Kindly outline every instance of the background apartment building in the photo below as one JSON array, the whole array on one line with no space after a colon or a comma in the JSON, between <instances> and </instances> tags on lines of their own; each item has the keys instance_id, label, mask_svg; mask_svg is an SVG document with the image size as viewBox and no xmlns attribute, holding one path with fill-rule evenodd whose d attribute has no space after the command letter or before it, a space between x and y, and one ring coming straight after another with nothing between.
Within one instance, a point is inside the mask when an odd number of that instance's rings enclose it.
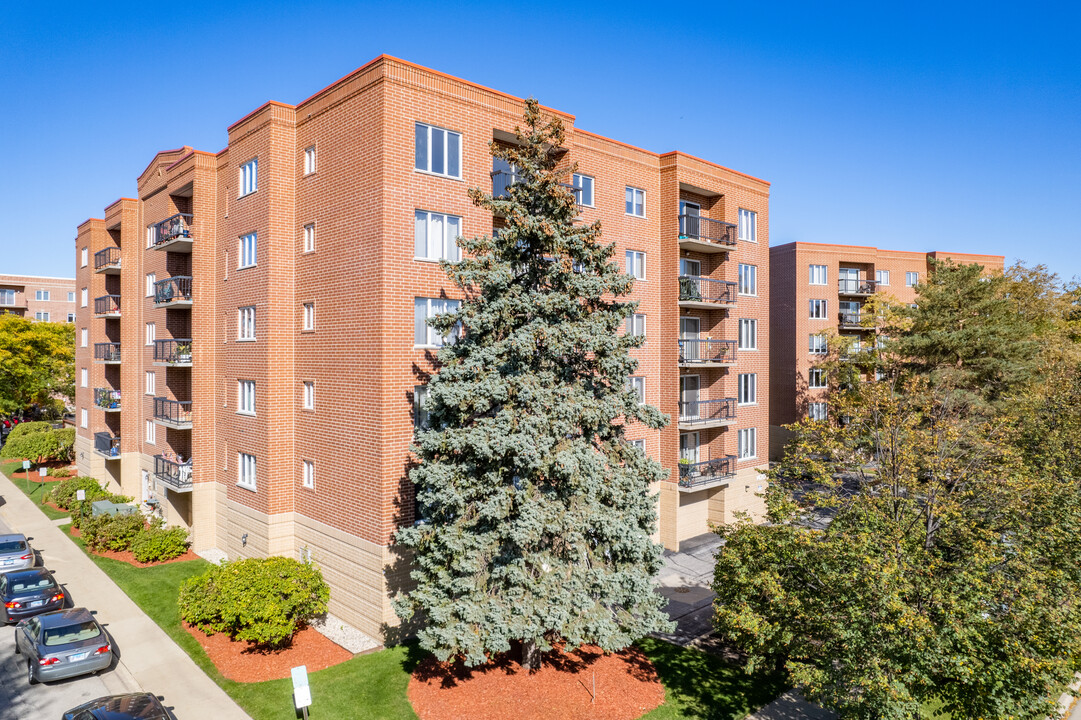
<instances>
[{"instance_id":1,"label":"background apartment building","mask_svg":"<svg viewBox=\"0 0 1081 720\"><path fill-rule=\"evenodd\" d=\"M75 321L76 300L74 279L49 277L18 275L0 275L0 314L9 313L40 321L66 323Z\"/></svg>"},{"instance_id":2,"label":"background apartment building","mask_svg":"<svg viewBox=\"0 0 1081 720\"><path fill-rule=\"evenodd\" d=\"M874 328L862 324L862 310L865 301L877 292L885 293L903 304L916 302L916 286L927 277L931 259L978 264L990 271L1003 272L1004 256L938 252L927 253L878 249L873 247L794 242L770 248L771 282L771 370L772 392L770 397L771 457L776 457L788 436L780 426L796 422L803 417L823 418L828 415L825 373L815 367L827 352L826 336L830 331L850 339L854 350L874 346Z\"/></svg>"},{"instance_id":3,"label":"background apartment building","mask_svg":"<svg viewBox=\"0 0 1081 720\"><path fill-rule=\"evenodd\" d=\"M492 160L490 142L512 142L524 108L522 100L383 55L296 106L271 101L229 127L227 148L213 154L185 148L158 153L138 178L138 198L120 199L78 228L77 456L81 470L120 485L127 494L160 501L169 522L190 526L197 551L219 550L230 558L280 554L318 561L332 587L331 612L373 635L396 620L387 595L405 570L391 547L396 528L414 521L410 447L415 423L423 421L423 396L435 349L443 342L423 321L462 299L437 264L458 257L454 237L491 233L499 221L466 197L471 186L498 191L514 180L512 169ZM603 221L603 239L616 244L616 257L637 279L632 296L640 305L626 330L646 335L634 388L673 419L661 432L632 426L628 436L672 472L658 488L659 538L669 549L742 511L761 512L762 467L768 446L769 348L768 183L681 153L655 154L575 128L573 115L548 109L568 127L564 162L579 165L573 180L583 222Z\"/></svg>"}]
</instances>

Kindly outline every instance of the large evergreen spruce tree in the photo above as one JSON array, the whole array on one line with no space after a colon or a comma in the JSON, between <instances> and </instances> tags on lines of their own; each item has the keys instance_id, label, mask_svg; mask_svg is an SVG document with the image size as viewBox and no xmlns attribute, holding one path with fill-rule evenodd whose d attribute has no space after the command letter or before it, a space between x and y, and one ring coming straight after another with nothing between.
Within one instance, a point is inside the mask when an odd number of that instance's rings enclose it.
<instances>
[{"instance_id":1,"label":"large evergreen spruce tree","mask_svg":"<svg viewBox=\"0 0 1081 720\"><path fill-rule=\"evenodd\" d=\"M397 541L413 552L415 587L396 596L394 606L404 620L420 613L422 646L442 660L458 657L475 666L521 642L523 666L537 667L540 652L562 640L568 649L589 643L614 652L653 631L670 627L652 580L661 563L661 549L651 539L657 516L649 485L666 477L664 468L624 440L625 422L636 422L655 430L667 422L658 409L639 403L627 380L637 364L627 351L641 345L642 338L618 332L636 305L618 300L631 290L633 279L612 262L613 244L600 244L600 224L576 225L577 206L565 183L571 168L557 167L565 137L560 120L543 118L536 101L529 99L516 146L492 145L492 153L516 167L517 181L502 198L471 190L472 202L506 219L501 232L460 241L465 259L442 267L467 296L459 309L429 321L440 333L461 335L438 352L440 368L427 385L428 427L417 432L415 451L420 461L409 475L416 488L419 523L399 530Z\"/></svg>"}]
</instances>

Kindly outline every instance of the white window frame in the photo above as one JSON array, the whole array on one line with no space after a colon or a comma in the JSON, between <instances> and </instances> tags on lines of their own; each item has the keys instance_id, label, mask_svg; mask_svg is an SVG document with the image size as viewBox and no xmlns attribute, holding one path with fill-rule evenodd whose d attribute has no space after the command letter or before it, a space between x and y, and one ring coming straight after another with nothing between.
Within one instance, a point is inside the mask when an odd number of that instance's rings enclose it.
<instances>
[{"instance_id":1,"label":"white window frame","mask_svg":"<svg viewBox=\"0 0 1081 720\"><path fill-rule=\"evenodd\" d=\"M441 347L446 343L452 343L457 336L458 330L454 330L447 339L439 336L434 328L427 324L426 320L436 315L448 312L456 312L460 307L460 301L456 300L437 298L415 297L414 302L414 348L436 348ZM425 343L418 342L417 332L420 328L418 324L420 317L418 310L423 307L425 323L424 322Z\"/></svg>"},{"instance_id":2,"label":"white window frame","mask_svg":"<svg viewBox=\"0 0 1081 720\"><path fill-rule=\"evenodd\" d=\"M257 457L247 453L237 452L237 485L248 490L256 491L257 487Z\"/></svg>"},{"instance_id":3,"label":"white window frame","mask_svg":"<svg viewBox=\"0 0 1081 720\"><path fill-rule=\"evenodd\" d=\"M45 322L49 322L51 316L49 312L45 311L36 311L35 314L35 320Z\"/></svg>"},{"instance_id":4,"label":"white window frame","mask_svg":"<svg viewBox=\"0 0 1081 720\"><path fill-rule=\"evenodd\" d=\"M146 443L156 445L156 425L153 421L148 419L145 423Z\"/></svg>"},{"instance_id":5,"label":"white window frame","mask_svg":"<svg viewBox=\"0 0 1081 720\"><path fill-rule=\"evenodd\" d=\"M737 376L737 405L744 406L757 405L757 373L744 373Z\"/></svg>"},{"instance_id":6,"label":"white window frame","mask_svg":"<svg viewBox=\"0 0 1081 720\"><path fill-rule=\"evenodd\" d=\"M906 287L916 287L919 283L919 271L906 271L906 275L905 282Z\"/></svg>"},{"instance_id":7,"label":"white window frame","mask_svg":"<svg viewBox=\"0 0 1081 720\"><path fill-rule=\"evenodd\" d=\"M51 294L49 290L40 289L35 292L35 300L41 302L46 302L51 301Z\"/></svg>"},{"instance_id":8,"label":"white window frame","mask_svg":"<svg viewBox=\"0 0 1081 720\"><path fill-rule=\"evenodd\" d=\"M811 264L808 266L809 270L809 277L808 284L815 286L823 286L828 285L828 265Z\"/></svg>"},{"instance_id":9,"label":"white window frame","mask_svg":"<svg viewBox=\"0 0 1081 720\"><path fill-rule=\"evenodd\" d=\"M88 247L82 247L81 250L81 254L80 267L88 267Z\"/></svg>"},{"instance_id":10,"label":"white window frame","mask_svg":"<svg viewBox=\"0 0 1081 720\"><path fill-rule=\"evenodd\" d=\"M81 288L81 307L88 307L88 288L84 287L85 288Z\"/></svg>"},{"instance_id":11,"label":"white window frame","mask_svg":"<svg viewBox=\"0 0 1081 720\"><path fill-rule=\"evenodd\" d=\"M738 345L737 349L742 350L757 350L757 319L740 318L739 321Z\"/></svg>"},{"instance_id":12,"label":"white window frame","mask_svg":"<svg viewBox=\"0 0 1081 720\"><path fill-rule=\"evenodd\" d=\"M810 368L808 372L808 388L813 389L824 389L828 387L828 383L826 377L826 371L822 368Z\"/></svg>"},{"instance_id":13,"label":"white window frame","mask_svg":"<svg viewBox=\"0 0 1081 720\"><path fill-rule=\"evenodd\" d=\"M825 299L809 299L809 319L814 320L824 320L828 319L828 301Z\"/></svg>"},{"instance_id":14,"label":"white window frame","mask_svg":"<svg viewBox=\"0 0 1081 720\"><path fill-rule=\"evenodd\" d=\"M237 379L237 414L252 416L256 416L256 384L254 380Z\"/></svg>"},{"instance_id":15,"label":"white window frame","mask_svg":"<svg viewBox=\"0 0 1081 720\"><path fill-rule=\"evenodd\" d=\"M84 429L88 427L88 411L86 408L82 408L81 411L80 422L80 426Z\"/></svg>"},{"instance_id":16,"label":"white window frame","mask_svg":"<svg viewBox=\"0 0 1081 720\"><path fill-rule=\"evenodd\" d=\"M155 293L156 273L146 273L146 297L154 297Z\"/></svg>"},{"instance_id":17,"label":"white window frame","mask_svg":"<svg viewBox=\"0 0 1081 720\"><path fill-rule=\"evenodd\" d=\"M646 190L630 186L626 186L625 199L625 214L632 217L646 218Z\"/></svg>"},{"instance_id":18,"label":"white window frame","mask_svg":"<svg viewBox=\"0 0 1081 720\"><path fill-rule=\"evenodd\" d=\"M80 347L88 347L88 328L81 328L80 335Z\"/></svg>"},{"instance_id":19,"label":"white window frame","mask_svg":"<svg viewBox=\"0 0 1081 720\"><path fill-rule=\"evenodd\" d=\"M147 322L146 325L146 346L153 346L156 339L156 322Z\"/></svg>"},{"instance_id":20,"label":"white window frame","mask_svg":"<svg viewBox=\"0 0 1081 720\"><path fill-rule=\"evenodd\" d=\"M67 321L68 323L72 323L76 322L76 317L75 313L67 313Z\"/></svg>"},{"instance_id":21,"label":"white window frame","mask_svg":"<svg viewBox=\"0 0 1081 720\"><path fill-rule=\"evenodd\" d=\"M579 173L572 173L572 186L580 190L576 195L578 199L578 204L585 207L595 207L595 177ZM587 184L589 202L585 202Z\"/></svg>"},{"instance_id":22,"label":"white window frame","mask_svg":"<svg viewBox=\"0 0 1081 720\"><path fill-rule=\"evenodd\" d=\"M425 430L430 428L430 419L426 408L426 404L428 395L428 388L424 385L414 386L413 407L414 430Z\"/></svg>"},{"instance_id":23,"label":"white window frame","mask_svg":"<svg viewBox=\"0 0 1081 720\"><path fill-rule=\"evenodd\" d=\"M246 162L239 167L238 172L238 198L252 194L258 190L258 158L256 157Z\"/></svg>"},{"instance_id":24,"label":"white window frame","mask_svg":"<svg viewBox=\"0 0 1081 720\"><path fill-rule=\"evenodd\" d=\"M304 160L303 173L305 176L313 174L316 172L316 149L315 145L311 145L303 150Z\"/></svg>"},{"instance_id":25,"label":"white window frame","mask_svg":"<svg viewBox=\"0 0 1081 720\"><path fill-rule=\"evenodd\" d=\"M302 384L302 408L306 410L315 410L315 399L316 385L314 381L304 381Z\"/></svg>"},{"instance_id":26,"label":"white window frame","mask_svg":"<svg viewBox=\"0 0 1081 720\"><path fill-rule=\"evenodd\" d=\"M84 388L88 388L88 368L80 368L80 386Z\"/></svg>"},{"instance_id":27,"label":"white window frame","mask_svg":"<svg viewBox=\"0 0 1081 720\"><path fill-rule=\"evenodd\" d=\"M243 269L253 267L257 264L257 251L258 245L257 232L251 232L239 237L238 242L238 269Z\"/></svg>"},{"instance_id":28,"label":"white window frame","mask_svg":"<svg viewBox=\"0 0 1081 720\"><path fill-rule=\"evenodd\" d=\"M256 340L256 306L245 306L238 308L237 341L252 341Z\"/></svg>"},{"instance_id":29,"label":"white window frame","mask_svg":"<svg viewBox=\"0 0 1081 720\"><path fill-rule=\"evenodd\" d=\"M815 421L822 421L827 419L828 410L827 409L827 403L824 401L808 402L808 419Z\"/></svg>"},{"instance_id":30,"label":"white window frame","mask_svg":"<svg viewBox=\"0 0 1081 720\"><path fill-rule=\"evenodd\" d=\"M315 223L309 223L303 226L303 252L307 253L315 251Z\"/></svg>"},{"instance_id":31,"label":"white window frame","mask_svg":"<svg viewBox=\"0 0 1081 720\"><path fill-rule=\"evenodd\" d=\"M739 208L738 215L738 240L757 243L757 212L743 208Z\"/></svg>"},{"instance_id":32,"label":"white window frame","mask_svg":"<svg viewBox=\"0 0 1081 720\"><path fill-rule=\"evenodd\" d=\"M751 427L738 430L737 435L737 460L741 460L753 459L757 458L757 435L756 428Z\"/></svg>"},{"instance_id":33,"label":"white window frame","mask_svg":"<svg viewBox=\"0 0 1081 720\"><path fill-rule=\"evenodd\" d=\"M890 273L889 270L875 270L876 281L876 285L883 286L889 286Z\"/></svg>"},{"instance_id":34,"label":"white window frame","mask_svg":"<svg viewBox=\"0 0 1081 720\"><path fill-rule=\"evenodd\" d=\"M828 343L826 337L818 333L813 333L809 335L809 341L808 350L809 354L820 355L828 353Z\"/></svg>"},{"instance_id":35,"label":"white window frame","mask_svg":"<svg viewBox=\"0 0 1081 720\"><path fill-rule=\"evenodd\" d=\"M644 405L646 402L646 380L645 376L630 376L628 379L628 383L629 389L633 391L638 396L638 405Z\"/></svg>"},{"instance_id":36,"label":"white window frame","mask_svg":"<svg viewBox=\"0 0 1081 720\"><path fill-rule=\"evenodd\" d=\"M626 273L632 276L637 280L644 281L646 278L646 253L643 251L627 250L625 255L626 259Z\"/></svg>"},{"instance_id":37,"label":"white window frame","mask_svg":"<svg viewBox=\"0 0 1081 720\"><path fill-rule=\"evenodd\" d=\"M743 263L739 263L738 268L738 294L745 296L757 296L757 266Z\"/></svg>"},{"instance_id":38,"label":"white window frame","mask_svg":"<svg viewBox=\"0 0 1081 720\"><path fill-rule=\"evenodd\" d=\"M414 171L426 174L454 179L461 179L463 159L462 148L462 134L445 128L417 121L414 128ZM445 173L432 170L432 130L442 131L445 135L443 146L443 166ZM449 172L450 149L452 137L457 145L457 172L453 174ZM422 128L424 132L425 160L425 167L420 167L420 159L417 153L417 144Z\"/></svg>"},{"instance_id":39,"label":"white window frame","mask_svg":"<svg viewBox=\"0 0 1081 720\"><path fill-rule=\"evenodd\" d=\"M11 288L0 288L0 306L14 306L16 302L17 293L15 289Z\"/></svg>"},{"instance_id":40,"label":"white window frame","mask_svg":"<svg viewBox=\"0 0 1081 720\"><path fill-rule=\"evenodd\" d=\"M645 337L646 333L646 315L641 313L635 313L627 317L625 323L625 334Z\"/></svg>"},{"instance_id":41,"label":"white window frame","mask_svg":"<svg viewBox=\"0 0 1081 720\"><path fill-rule=\"evenodd\" d=\"M644 453L646 452L645 443L645 439L630 440L630 444L640 450Z\"/></svg>"},{"instance_id":42,"label":"white window frame","mask_svg":"<svg viewBox=\"0 0 1081 720\"><path fill-rule=\"evenodd\" d=\"M75 291L68 291L67 294L67 302L72 303L76 302L75 301Z\"/></svg>"},{"instance_id":43,"label":"white window frame","mask_svg":"<svg viewBox=\"0 0 1081 720\"><path fill-rule=\"evenodd\" d=\"M302 460L302 486L305 488L315 490L315 465L314 461L306 460Z\"/></svg>"},{"instance_id":44,"label":"white window frame","mask_svg":"<svg viewBox=\"0 0 1081 720\"><path fill-rule=\"evenodd\" d=\"M145 371L145 394L149 396L156 396L156 373L153 371Z\"/></svg>"},{"instance_id":45,"label":"white window frame","mask_svg":"<svg viewBox=\"0 0 1081 720\"><path fill-rule=\"evenodd\" d=\"M457 238L462 236L463 219L459 216L417 209L414 213L414 260L433 261L445 260L457 263L460 259L460 249L457 244Z\"/></svg>"},{"instance_id":46,"label":"white window frame","mask_svg":"<svg viewBox=\"0 0 1081 720\"><path fill-rule=\"evenodd\" d=\"M302 331L315 331L316 315L315 302L307 302L303 303L302 322Z\"/></svg>"}]
</instances>

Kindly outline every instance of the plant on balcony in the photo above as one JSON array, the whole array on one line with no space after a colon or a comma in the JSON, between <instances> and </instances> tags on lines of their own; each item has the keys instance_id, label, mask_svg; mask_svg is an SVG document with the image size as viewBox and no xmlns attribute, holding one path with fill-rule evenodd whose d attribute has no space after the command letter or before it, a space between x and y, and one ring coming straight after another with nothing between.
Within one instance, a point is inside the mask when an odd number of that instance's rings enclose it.
<instances>
[{"instance_id":1,"label":"plant on balcony","mask_svg":"<svg viewBox=\"0 0 1081 720\"><path fill-rule=\"evenodd\" d=\"M413 587L396 594L393 606L404 621L419 616L426 624L417 632L422 646L441 659L460 657L471 667L520 643L524 667L538 667L541 653L561 641L569 651L587 642L615 652L645 635L672 627L651 584L661 564L661 549L650 538L656 527L656 510L649 486L667 476L663 467L623 439L625 426L632 422L653 430L664 426L668 419L652 406L641 404L627 382L637 364L628 351L641 346L644 337L618 332L637 305L622 301L634 283L613 260L614 244L601 244L599 223L580 225L574 197L560 183L574 168L558 163L566 139L559 119L545 120L535 100L528 100L517 146L492 146L492 154L518 167L520 178L500 200L471 189L473 203L507 219L499 235L459 240L465 260L441 265L466 298L458 310L431 318L430 325L445 335L461 324L461 338L438 351L440 369L427 384L427 429L417 429L415 451L420 463L409 475L416 488L419 523L401 528L396 539L414 555Z\"/></svg>"},{"instance_id":2,"label":"plant on balcony","mask_svg":"<svg viewBox=\"0 0 1081 720\"><path fill-rule=\"evenodd\" d=\"M177 343L175 350L175 361L181 363L191 362L191 343Z\"/></svg>"}]
</instances>

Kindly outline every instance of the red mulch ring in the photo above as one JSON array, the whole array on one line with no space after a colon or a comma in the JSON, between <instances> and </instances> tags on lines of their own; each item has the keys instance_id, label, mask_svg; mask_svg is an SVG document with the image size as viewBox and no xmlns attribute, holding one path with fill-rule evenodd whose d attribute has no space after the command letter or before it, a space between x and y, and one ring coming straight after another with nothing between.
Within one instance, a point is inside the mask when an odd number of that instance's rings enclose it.
<instances>
[{"instance_id":1,"label":"red mulch ring","mask_svg":"<svg viewBox=\"0 0 1081 720\"><path fill-rule=\"evenodd\" d=\"M121 551L115 551L103 549L91 551L94 555L124 562L136 567L141 568L150 567L165 564L194 560L199 559L199 557L194 551L189 548L185 553L175 558L163 561L147 562L146 563L135 560L133 553L129 550ZM68 531L71 536L76 538L81 536L81 530L68 525Z\"/></svg>"},{"instance_id":2,"label":"red mulch ring","mask_svg":"<svg viewBox=\"0 0 1081 720\"><path fill-rule=\"evenodd\" d=\"M664 702L665 692L651 661L635 647L607 656L597 647L586 646L572 653L557 650L545 654L541 669L532 673L525 672L517 662L506 658L470 670L459 663L440 663L432 657L423 661L414 672L408 687L408 696L414 710L422 720L455 720L463 717L478 720L633 720ZM595 673L596 699L590 702Z\"/></svg>"},{"instance_id":3,"label":"red mulch ring","mask_svg":"<svg viewBox=\"0 0 1081 720\"><path fill-rule=\"evenodd\" d=\"M223 634L208 635L201 630L182 622L183 628L197 640L222 675L231 680L239 682L256 682L291 677L291 668L305 664L309 673L324 669L353 658L353 654L330 640L311 627L306 627L297 632L290 646L280 650L266 650L254 647L248 642L233 640Z\"/></svg>"}]
</instances>

